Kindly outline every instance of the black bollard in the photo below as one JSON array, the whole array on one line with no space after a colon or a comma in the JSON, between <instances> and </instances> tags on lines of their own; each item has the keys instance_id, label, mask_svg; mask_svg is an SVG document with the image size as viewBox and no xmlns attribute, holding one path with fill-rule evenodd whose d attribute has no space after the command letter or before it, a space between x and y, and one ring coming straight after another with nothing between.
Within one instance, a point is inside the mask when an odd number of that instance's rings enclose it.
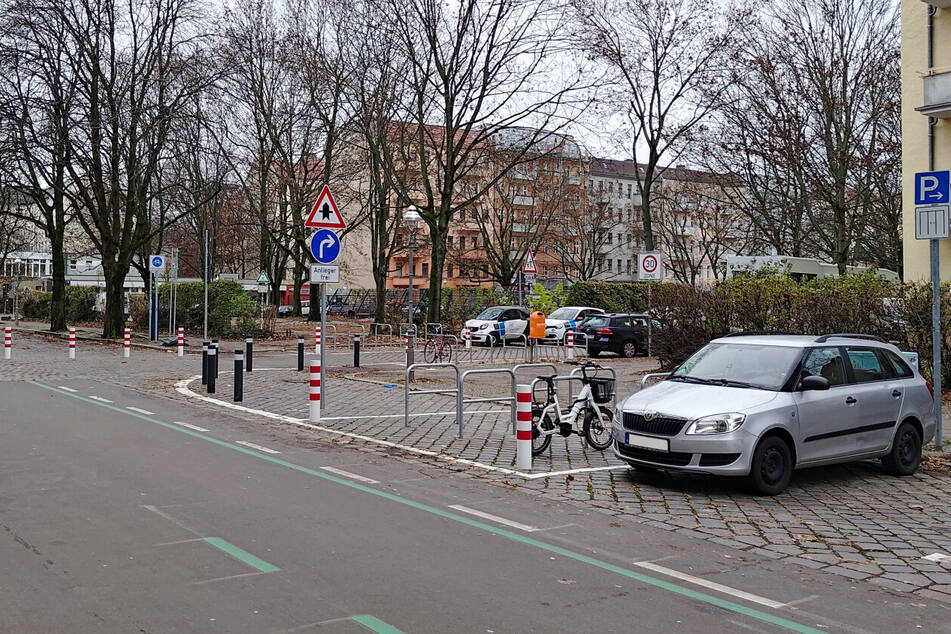
<instances>
[{"instance_id":1,"label":"black bollard","mask_svg":"<svg viewBox=\"0 0 951 634\"><path fill-rule=\"evenodd\" d=\"M218 339L212 339L211 346L214 348L215 352L211 361L209 372L214 374L215 378L218 379L218 371L219 361L218 356L220 352L219 343Z\"/></svg>"},{"instance_id":2,"label":"black bollard","mask_svg":"<svg viewBox=\"0 0 951 634\"><path fill-rule=\"evenodd\" d=\"M246 337L246 370L249 374L252 372L253 358L253 337Z\"/></svg>"},{"instance_id":3,"label":"black bollard","mask_svg":"<svg viewBox=\"0 0 951 634\"><path fill-rule=\"evenodd\" d=\"M304 337L298 337L297 342L297 371L304 371Z\"/></svg>"},{"instance_id":4,"label":"black bollard","mask_svg":"<svg viewBox=\"0 0 951 634\"><path fill-rule=\"evenodd\" d=\"M216 374L215 368L217 360L217 350L215 346L210 346L208 351L209 367L207 382L207 394L215 394Z\"/></svg>"},{"instance_id":5,"label":"black bollard","mask_svg":"<svg viewBox=\"0 0 951 634\"><path fill-rule=\"evenodd\" d=\"M244 353L240 350L236 350L234 356L234 402L241 402L243 399L243 363Z\"/></svg>"},{"instance_id":6,"label":"black bollard","mask_svg":"<svg viewBox=\"0 0 951 634\"><path fill-rule=\"evenodd\" d=\"M353 352L354 356L353 367L358 368L360 367L360 358L361 334L354 334L354 343Z\"/></svg>"},{"instance_id":7,"label":"black bollard","mask_svg":"<svg viewBox=\"0 0 951 634\"><path fill-rule=\"evenodd\" d=\"M209 341L203 341L202 348L202 374L201 385L207 385L208 367L208 357Z\"/></svg>"}]
</instances>

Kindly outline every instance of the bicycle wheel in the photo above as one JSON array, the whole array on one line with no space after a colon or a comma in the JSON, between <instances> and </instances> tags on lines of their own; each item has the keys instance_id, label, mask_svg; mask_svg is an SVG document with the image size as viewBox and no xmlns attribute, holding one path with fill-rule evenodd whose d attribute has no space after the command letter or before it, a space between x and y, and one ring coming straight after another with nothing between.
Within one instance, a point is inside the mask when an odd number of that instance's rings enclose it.
<instances>
[{"instance_id":1,"label":"bicycle wheel","mask_svg":"<svg viewBox=\"0 0 951 634\"><path fill-rule=\"evenodd\" d=\"M438 349L438 355L440 363L452 363L453 347L452 342L447 340L442 342Z\"/></svg>"},{"instance_id":2,"label":"bicycle wheel","mask_svg":"<svg viewBox=\"0 0 951 634\"><path fill-rule=\"evenodd\" d=\"M437 354L438 352L435 340L430 339L426 344L424 350L424 358L427 363L435 363L437 358Z\"/></svg>"},{"instance_id":3,"label":"bicycle wheel","mask_svg":"<svg viewBox=\"0 0 951 634\"><path fill-rule=\"evenodd\" d=\"M532 431L532 455L535 456L542 454L547 450L551 442L552 434L542 434L542 430L551 430L555 427L547 413L543 419L539 422L533 420Z\"/></svg>"},{"instance_id":4,"label":"bicycle wheel","mask_svg":"<svg viewBox=\"0 0 951 634\"><path fill-rule=\"evenodd\" d=\"M598 450L602 451L610 447L613 442L611 424L613 414L606 406L598 406L604 422L599 421L595 413L590 407L585 410L585 416L583 424L583 432L589 445Z\"/></svg>"}]
</instances>

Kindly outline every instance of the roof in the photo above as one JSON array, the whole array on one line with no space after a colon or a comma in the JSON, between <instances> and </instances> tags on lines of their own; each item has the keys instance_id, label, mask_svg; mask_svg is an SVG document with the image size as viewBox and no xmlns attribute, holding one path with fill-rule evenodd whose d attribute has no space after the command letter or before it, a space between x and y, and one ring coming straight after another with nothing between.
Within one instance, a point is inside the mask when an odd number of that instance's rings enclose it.
<instances>
[{"instance_id":1,"label":"roof","mask_svg":"<svg viewBox=\"0 0 951 634\"><path fill-rule=\"evenodd\" d=\"M879 346L889 345L887 343L866 338L852 337L845 335L827 335L823 337L818 337L814 335L801 335L779 334L774 335L764 334L754 335L729 335L712 340L719 343L736 343L750 345L767 345L802 348L818 346L835 345L859 345L866 346L870 345ZM819 340L828 337L826 341Z\"/></svg>"}]
</instances>

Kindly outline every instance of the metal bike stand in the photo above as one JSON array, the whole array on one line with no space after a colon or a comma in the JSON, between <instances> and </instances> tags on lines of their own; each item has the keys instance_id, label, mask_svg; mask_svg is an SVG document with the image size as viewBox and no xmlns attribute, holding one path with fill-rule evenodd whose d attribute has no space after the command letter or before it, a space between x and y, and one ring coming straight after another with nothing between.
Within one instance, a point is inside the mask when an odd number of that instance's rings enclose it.
<instances>
[{"instance_id":1,"label":"metal bike stand","mask_svg":"<svg viewBox=\"0 0 951 634\"><path fill-rule=\"evenodd\" d=\"M404 427L409 427L409 400L411 395L434 394L456 394L456 418L458 426L458 432L457 437L461 439L463 435L463 410L462 393L460 387L460 372L457 364L447 363L415 363L408 366L405 371L404 382ZM409 386L411 374L419 368L450 368L455 372L456 389L409 390Z\"/></svg>"},{"instance_id":2,"label":"metal bike stand","mask_svg":"<svg viewBox=\"0 0 951 634\"><path fill-rule=\"evenodd\" d=\"M487 369L481 369L467 370L461 374L459 382L459 388L460 392L463 396L462 401L463 405L469 403L476 403L504 401L510 401L512 429L512 433L516 434L516 415L517 407L516 396L517 388L515 372L511 369L503 368L489 368ZM468 399L464 398L464 385L466 377L475 374L506 374L510 376L511 386L511 395L502 397L489 397Z\"/></svg>"}]
</instances>

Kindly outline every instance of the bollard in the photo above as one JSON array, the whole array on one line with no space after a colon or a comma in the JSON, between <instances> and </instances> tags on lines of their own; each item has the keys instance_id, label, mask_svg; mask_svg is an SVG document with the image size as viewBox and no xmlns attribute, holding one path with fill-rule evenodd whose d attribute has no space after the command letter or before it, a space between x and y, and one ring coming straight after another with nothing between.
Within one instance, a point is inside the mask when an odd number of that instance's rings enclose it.
<instances>
[{"instance_id":1,"label":"bollard","mask_svg":"<svg viewBox=\"0 0 951 634\"><path fill-rule=\"evenodd\" d=\"M177 331L177 354L180 358L184 356L184 327L179 327Z\"/></svg>"},{"instance_id":2,"label":"bollard","mask_svg":"<svg viewBox=\"0 0 951 634\"><path fill-rule=\"evenodd\" d=\"M358 368L360 367L360 358L361 336L360 334L354 334L354 345L353 349L354 357L353 367Z\"/></svg>"},{"instance_id":3,"label":"bollard","mask_svg":"<svg viewBox=\"0 0 951 634\"><path fill-rule=\"evenodd\" d=\"M242 402L243 398L243 363L244 353L240 349L235 351L234 356L234 402Z\"/></svg>"},{"instance_id":4,"label":"bollard","mask_svg":"<svg viewBox=\"0 0 951 634\"><path fill-rule=\"evenodd\" d=\"M297 361L298 365L297 370L300 371L304 370L304 337L297 337Z\"/></svg>"},{"instance_id":5,"label":"bollard","mask_svg":"<svg viewBox=\"0 0 951 634\"><path fill-rule=\"evenodd\" d=\"M471 327L466 325L464 334L465 344L465 348L470 351L472 346L471 343Z\"/></svg>"},{"instance_id":6,"label":"bollard","mask_svg":"<svg viewBox=\"0 0 951 634\"><path fill-rule=\"evenodd\" d=\"M517 387L517 411L516 444L516 468L522 471L531 471L532 465L532 394L530 385L520 384Z\"/></svg>"},{"instance_id":7,"label":"bollard","mask_svg":"<svg viewBox=\"0 0 951 634\"><path fill-rule=\"evenodd\" d=\"M315 355L319 356L321 348L322 343L321 338L322 333L321 332L321 325L315 325Z\"/></svg>"},{"instance_id":8,"label":"bollard","mask_svg":"<svg viewBox=\"0 0 951 634\"><path fill-rule=\"evenodd\" d=\"M75 327L69 327L68 348L68 355L69 359L76 359L76 336Z\"/></svg>"},{"instance_id":9,"label":"bollard","mask_svg":"<svg viewBox=\"0 0 951 634\"><path fill-rule=\"evenodd\" d=\"M130 358L131 340L131 328L124 328L124 339L123 358Z\"/></svg>"},{"instance_id":10,"label":"bollard","mask_svg":"<svg viewBox=\"0 0 951 634\"><path fill-rule=\"evenodd\" d=\"M203 341L202 348L202 378L201 382L203 386L207 384L208 368L208 359L209 341Z\"/></svg>"},{"instance_id":11,"label":"bollard","mask_svg":"<svg viewBox=\"0 0 951 634\"><path fill-rule=\"evenodd\" d=\"M218 356L220 352L219 347L219 339L212 339L210 347L215 350L215 354L210 356L209 374L213 374L215 379L218 379L219 361Z\"/></svg>"},{"instance_id":12,"label":"bollard","mask_svg":"<svg viewBox=\"0 0 951 634\"><path fill-rule=\"evenodd\" d=\"M321 385L320 379L321 369L319 356L310 363L310 379L309 398L310 404L309 408L310 412L310 422L319 422L321 416L320 407Z\"/></svg>"},{"instance_id":13,"label":"bollard","mask_svg":"<svg viewBox=\"0 0 951 634\"><path fill-rule=\"evenodd\" d=\"M217 348L214 346L209 346L208 353L208 365L209 367L207 381L207 394L215 394L216 374L214 370L217 360Z\"/></svg>"},{"instance_id":14,"label":"bollard","mask_svg":"<svg viewBox=\"0 0 951 634\"><path fill-rule=\"evenodd\" d=\"M574 340L574 330L569 330L566 335L566 343L567 347L566 356L569 359L575 359Z\"/></svg>"},{"instance_id":15,"label":"bollard","mask_svg":"<svg viewBox=\"0 0 951 634\"><path fill-rule=\"evenodd\" d=\"M246 337L246 370L249 374L252 372L253 356L253 337Z\"/></svg>"},{"instance_id":16,"label":"bollard","mask_svg":"<svg viewBox=\"0 0 951 634\"><path fill-rule=\"evenodd\" d=\"M4 359L8 360L11 359L12 351L12 327L4 327Z\"/></svg>"}]
</instances>

